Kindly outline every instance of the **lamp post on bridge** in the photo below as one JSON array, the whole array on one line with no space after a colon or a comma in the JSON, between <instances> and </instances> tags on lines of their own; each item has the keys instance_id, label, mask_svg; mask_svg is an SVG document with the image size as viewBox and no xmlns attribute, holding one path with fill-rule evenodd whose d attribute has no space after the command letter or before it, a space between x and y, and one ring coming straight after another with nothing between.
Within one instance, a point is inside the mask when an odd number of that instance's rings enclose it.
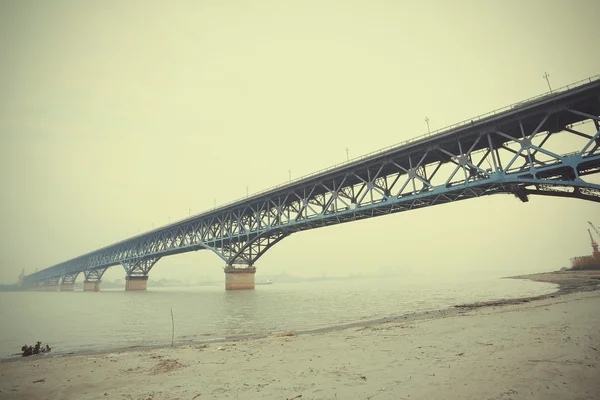
<instances>
[{"instance_id":1,"label":"lamp post on bridge","mask_svg":"<svg viewBox=\"0 0 600 400\"><path fill-rule=\"evenodd\" d=\"M428 130L428 134L430 134L430 128L429 121L430 121L428 117L427 118L426 116L425 121L427 125Z\"/></svg>"},{"instance_id":2,"label":"lamp post on bridge","mask_svg":"<svg viewBox=\"0 0 600 400\"><path fill-rule=\"evenodd\" d=\"M288 170L289 181L291 181L291 170L292 169Z\"/></svg>"},{"instance_id":3,"label":"lamp post on bridge","mask_svg":"<svg viewBox=\"0 0 600 400\"><path fill-rule=\"evenodd\" d=\"M552 92L552 90L549 80L549 76L550 76L546 71L545 74L544 73L543 77L547 82L550 92Z\"/></svg>"},{"instance_id":4,"label":"lamp post on bridge","mask_svg":"<svg viewBox=\"0 0 600 400\"><path fill-rule=\"evenodd\" d=\"M347 146L345 149L347 157L347 161L349 161L349 150Z\"/></svg>"}]
</instances>

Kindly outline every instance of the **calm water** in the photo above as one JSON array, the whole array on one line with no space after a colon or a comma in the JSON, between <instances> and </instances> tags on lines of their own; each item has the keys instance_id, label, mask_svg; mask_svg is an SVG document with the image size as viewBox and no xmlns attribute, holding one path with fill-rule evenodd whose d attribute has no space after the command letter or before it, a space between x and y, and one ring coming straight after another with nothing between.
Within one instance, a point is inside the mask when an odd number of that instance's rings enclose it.
<instances>
[{"instance_id":1,"label":"calm water","mask_svg":"<svg viewBox=\"0 0 600 400\"><path fill-rule=\"evenodd\" d=\"M405 278L350 280L303 283L275 283L271 285L258 286L254 291L224 291L223 287L151 288L146 292L127 292L120 290L94 292L0 292L0 359L18 351L23 344L33 344L38 340L50 344L54 351L95 350L136 345L157 345L171 343L171 307L175 317L175 341L200 341L249 334L267 334L284 331L304 330L419 311L433 310L468 302L543 294L555 291L555 285L519 280L490 278L448 279Z\"/></svg>"}]
</instances>

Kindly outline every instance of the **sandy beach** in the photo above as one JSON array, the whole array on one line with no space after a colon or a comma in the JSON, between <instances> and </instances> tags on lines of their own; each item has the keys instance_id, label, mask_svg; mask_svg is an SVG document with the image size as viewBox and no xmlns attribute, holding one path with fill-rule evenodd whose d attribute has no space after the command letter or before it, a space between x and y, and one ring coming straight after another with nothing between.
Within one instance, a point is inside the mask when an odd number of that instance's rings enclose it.
<instances>
[{"instance_id":1,"label":"sandy beach","mask_svg":"<svg viewBox=\"0 0 600 400\"><path fill-rule=\"evenodd\" d=\"M133 400L238 398L243 399L467 399L600 399L600 292L598 288L600 272L535 274L524 278L561 284L558 293L537 298L468 305L412 317L400 317L349 328L301 335L290 333L250 340L168 348L56 357L52 354L0 363L0 399L122 399Z\"/></svg>"}]
</instances>

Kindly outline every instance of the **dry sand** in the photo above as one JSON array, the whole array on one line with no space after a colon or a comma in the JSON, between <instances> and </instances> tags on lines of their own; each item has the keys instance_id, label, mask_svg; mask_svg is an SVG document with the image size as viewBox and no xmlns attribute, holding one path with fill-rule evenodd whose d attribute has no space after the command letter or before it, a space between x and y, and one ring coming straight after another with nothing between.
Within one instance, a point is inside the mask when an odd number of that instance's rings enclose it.
<instances>
[{"instance_id":1,"label":"dry sand","mask_svg":"<svg viewBox=\"0 0 600 400\"><path fill-rule=\"evenodd\" d=\"M195 400L232 398L247 399L494 399L600 399L600 292L596 291L600 275L558 274L534 275L527 278L558 283L579 279L581 284L570 289L567 284L553 296L544 296L533 301L513 301L463 307L415 318L401 318L359 327L303 335L281 336L216 344L91 355L78 355L66 357L38 356L0 364L0 399L116 399L137 400L180 399Z\"/></svg>"}]
</instances>

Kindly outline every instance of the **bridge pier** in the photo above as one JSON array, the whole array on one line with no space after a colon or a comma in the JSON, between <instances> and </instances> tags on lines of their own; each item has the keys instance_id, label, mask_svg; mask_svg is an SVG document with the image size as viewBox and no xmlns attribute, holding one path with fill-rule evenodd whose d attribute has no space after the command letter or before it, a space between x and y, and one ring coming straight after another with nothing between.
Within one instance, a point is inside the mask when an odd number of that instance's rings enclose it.
<instances>
[{"instance_id":1,"label":"bridge pier","mask_svg":"<svg viewBox=\"0 0 600 400\"><path fill-rule=\"evenodd\" d=\"M85 280L84 281L84 291L99 292L100 288L101 279L108 267L102 267L95 269L84 271Z\"/></svg>"},{"instance_id":2,"label":"bridge pier","mask_svg":"<svg viewBox=\"0 0 600 400\"><path fill-rule=\"evenodd\" d=\"M225 283L225 290L250 290L255 289L255 276L256 268L254 267L237 268L231 265L227 265L224 270L226 276Z\"/></svg>"},{"instance_id":3,"label":"bridge pier","mask_svg":"<svg viewBox=\"0 0 600 400\"><path fill-rule=\"evenodd\" d=\"M89 280L85 280L84 282L84 286L83 291L87 291L96 292L100 291L100 289L99 285L101 281L99 280L93 281Z\"/></svg>"},{"instance_id":4,"label":"bridge pier","mask_svg":"<svg viewBox=\"0 0 600 400\"><path fill-rule=\"evenodd\" d=\"M74 291L74 284L72 283L61 283L60 287L60 291Z\"/></svg>"},{"instance_id":5,"label":"bridge pier","mask_svg":"<svg viewBox=\"0 0 600 400\"><path fill-rule=\"evenodd\" d=\"M145 257L147 258L133 259L122 263L122 264L127 274L126 277L126 282L125 291L143 291L147 290L148 273L160 258L161 257Z\"/></svg>"},{"instance_id":6,"label":"bridge pier","mask_svg":"<svg viewBox=\"0 0 600 400\"><path fill-rule=\"evenodd\" d=\"M75 272L77 273L71 273L63 275L60 282L60 291L74 291L74 284L80 272Z\"/></svg>"},{"instance_id":7,"label":"bridge pier","mask_svg":"<svg viewBox=\"0 0 600 400\"><path fill-rule=\"evenodd\" d=\"M126 282L125 291L143 291L147 290L147 284L148 276L128 275L126 278Z\"/></svg>"},{"instance_id":8,"label":"bridge pier","mask_svg":"<svg viewBox=\"0 0 600 400\"><path fill-rule=\"evenodd\" d=\"M34 290L39 291L58 291L60 287L61 277L59 276L55 276L50 278L49 278L37 282Z\"/></svg>"}]
</instances>

